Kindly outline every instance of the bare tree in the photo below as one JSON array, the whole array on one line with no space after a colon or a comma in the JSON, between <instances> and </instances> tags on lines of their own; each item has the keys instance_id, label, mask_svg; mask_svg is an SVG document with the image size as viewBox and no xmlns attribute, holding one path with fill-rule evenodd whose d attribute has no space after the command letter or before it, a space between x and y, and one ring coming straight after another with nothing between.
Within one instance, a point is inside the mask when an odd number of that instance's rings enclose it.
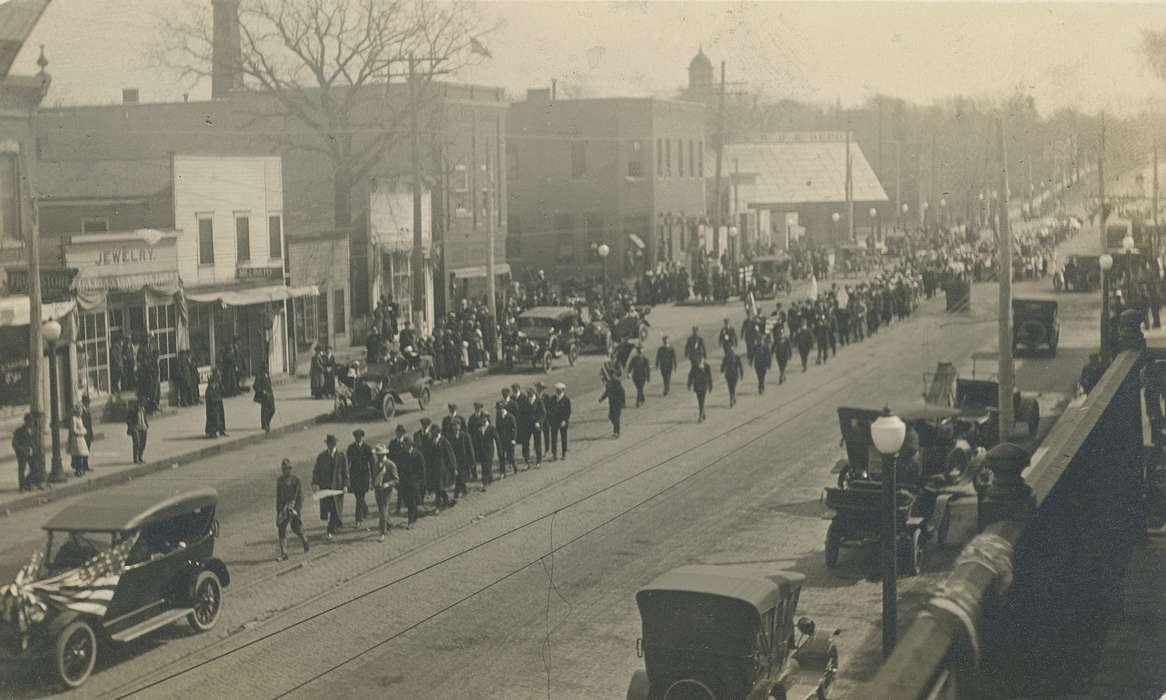
<instances>
[{"instance_id":1,"label":"bare tree","mask_svg":"<svg viewBox=\"0 0 1166 700\"><path fill-rule=\"evenodd\" d=\"M463 0L437 3L420 0L238 0L240 49L238 56L226 57L242 80L241 94L266 98L247 102L254 106L253 120L286 124L283 134L273 128L264 132L287 152L298 149L318 153L330 162L334 197L334 224L339 227L351 224L353 184L369 176L395 147L410 138L409 110L432 108L430 84L437 76L453 74L489 56L480 39L491 31L472 4ZM203 0L189 6L186 13L160 17L159 62L189 80L210 78L214 65L214 37L210 3ZM410 78L408 90L390 85L394 79Z\"/></svg>"}]
</instances>

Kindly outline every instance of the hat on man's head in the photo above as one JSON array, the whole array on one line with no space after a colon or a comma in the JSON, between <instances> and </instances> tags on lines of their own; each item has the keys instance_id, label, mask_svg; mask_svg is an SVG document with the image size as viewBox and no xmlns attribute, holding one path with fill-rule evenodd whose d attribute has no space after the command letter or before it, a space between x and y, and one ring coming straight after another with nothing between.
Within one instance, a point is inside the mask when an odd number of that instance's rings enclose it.
<instances>
[{"instance_id":1,"label":"hat on man's head","mask_svg":"<svg viewBox=\"0 0 1166 700\"><path fill-rule=\"evenodd\" d=\"M327 434L325 440L327 445L335 445L338 441L335 435L331 434Z\"/></svg>"},{"instance_id":2,"label":"hat on man's head","mask_svg":"<svg viewBox=\"0 0 1166 700\"><path fill-rule=\"evenodd\" d=\"M424 427L428 427L432 422L431 418L426 417L422 417L420 420L420 424Z\"/></svg>"},{"instance_id":3,"label":"hat on man's head","mask_svg":"<svg viewBox=\"0 0 1166 700\"><path fill-rule=\"evenodd\" d=\"M534 383L534 387L539 390L545 389L545 384L540 380L539 380Z\"/></svg>"},{"instance_id":4,"label":"hat on man's head","mask_svg":"<svg viewBox=\"0 0 1166 700\"><path fill-rule=\"evenodd\" d=\"M359 439L365 437L365 430L357 428L359 429L354 430L352 434L354 438Z\"/></svg>"},{"instance_id":5,"label":"hat on man's head","mask_svg":"<svg viewBox=\"0 0 1166 700\"><path fill-rule=\"evenodd\" d=\"M559 382L554 385L554 388L557 390L565 391L566 387L565 383Z\"/></svg>"},{"instance_id":6,"label":"hat on man's head","mask_svg":"<svg viewBox=\"0 0 1166 700\"><path fill-rule=\"evenodd\" d=\"M473 404L474 409L476 410L480 409L484 407L484 403L477 401L476 400Z\"/></svg>"},{"instance_id":7,"label":"hat on man's head","mask_svg":"<svg viewBox=\"0 0 1166 700\"><path fill-rule=\"evenodd\" d=\"M457 404L453 403L448 403L447 405L448 409L452 410L456 410L457 408Z\"/></svg>"},{"instance_id":8,"label":"hat on man's head","mask_svg":"<svg viewBox=\"0 0 1166 700\"><path fill-rule=\"evenodd\" d=\"M398 435L407 435L407 428L402 424L398 424L395 429L395 433Z\"/></svg>"},{"instance_id":9,"label":"hat on man's head","mask_svg":"<svg viewBox=\"0 0 1166 700\"><path fill-rule=\"evenodd\" d=\"M379 444L374 446L372 450L374 454L380 456L384 456L388 455L389 451L387 447L383 444Z\"/></svg>"}]
</instances>

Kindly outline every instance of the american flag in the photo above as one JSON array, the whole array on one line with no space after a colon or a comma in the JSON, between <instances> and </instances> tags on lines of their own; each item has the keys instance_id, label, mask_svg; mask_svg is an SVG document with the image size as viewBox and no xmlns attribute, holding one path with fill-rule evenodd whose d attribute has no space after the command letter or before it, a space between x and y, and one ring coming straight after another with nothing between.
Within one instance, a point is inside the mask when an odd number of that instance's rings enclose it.
<instances>
[{"instance_id":1,"label":"american flag","mask_svg":"<svg viewBox=\"0 0 1166 700\"><path fill-rule=\"evenodd\" d=\"M47 612L47 605L36 593L32 587L43 560L43 551L36 551L30 560L18 573L13 583L0 588L0 620L17 631L20 641L22 651L27 649L31 627L43 621Z\"/></svg>"},{"instance_id":2,"label":"american flag","mask_svg":"<svg viewBox=\"0 0 1166 700\"><path fill-rule=\"evenodd\" d=\"M137 540L132 537L89 559L79 567L32 584L32 588L49 602L61 608L100 617L104 616L115 592L131 548Z\"/></svg>"}]
</instances>

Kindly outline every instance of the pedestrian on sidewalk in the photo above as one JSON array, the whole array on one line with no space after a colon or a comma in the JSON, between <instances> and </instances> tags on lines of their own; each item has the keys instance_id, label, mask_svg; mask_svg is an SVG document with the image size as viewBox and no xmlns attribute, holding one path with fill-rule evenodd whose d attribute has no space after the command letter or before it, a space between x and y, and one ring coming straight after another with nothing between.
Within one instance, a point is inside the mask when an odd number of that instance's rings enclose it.
<instances>
[{"instance_id":1,"label":"pedestrian on sidewalk","mask_svg":"<svg viewBox=\"0 0 1166 700\"><path fill-rule=\"evenodd\" d=\"M131 399L128 405L126 418L127 434L131 439L134 464L143 464L149 424L147 412L143 400Z\"/></svg>"},{"instance_id":2,"label":"pedestrian on sidewalk","mask_svg":"<svg viewBox=\"0 0 1166 700\"><path fill-rule=\"evenodd\" d=\"M314 345L313 354L310 363L310 369L309 373L310 381L310 391L312 399L318 399L323 397L324 393L324 359L321 345Z\"/></svg>"},{"instance_id":3,"label":"pedestrian on sidewalk","mask_svg":"<svg viewBox=\"0 0 1166 700\"><path fill-rule=\"evenodd\" d=\"M349 486L349 475L345 455L337 449L338 440L333 434L327 434L325 441L325 449L317 457L313 471L312 484L313 492L324 490L339 490L341 494L319 498L321 520L327 521L326 538L331 541L336 531L343 527L341 518L343 493Z\"/></svg>"},{"instance_id":4,"label":"pedestrian on sidewalk","mask_svg":"<svg viewBox=\"0 0 1166 700\"><path fill-rule=\"evenodd\" d=\"M712 378L711 369L704 359L692 363L687 382L688 389L696 393L698 404L698 422L702 422L706 419L705 410L705 401L707 394L711 392L712 386Z\"/></svg>"},{"instance_id":5,"label":"pedestrian on sidewalk","mask_svg":"<svg viewBox=\"0 0 1166 700\"><path fill-rule=\"evenodd\" d=\"M12 439L12 447L16 457L18 470L18 483L19 491L30 491L35 486L43 489L43 484L36 477L37 468L36 463L35 428L35 419L32 413L25 413L23 419L22 425L15 430Z\"/></svg>"},{"instance_id":6,"label":"pedestrian on sidewalk","mask_svg":"<svg viewBox=\"0 0 1166 700\"><path fill-rule=\"evenodd\" d=\"M86 447L91 450L92 443L94 438L94 434L92 416L90 409L90 398L88 394L82 395L82 410L81 414L83 426L84 426Z\"/></svg>"},{"instance_id":7,"label":"pedestrian on sidewalk","mask_svg":"<svg viewBox=\"0 0 1166 700\"><path fill-rule=\"evenodd\" d=\"M733 352L733 347L726 347L721 366L721 373L724 375L729 395L729 404L730 408L734 407L736 402L736 386L743 373L743 367L739 356Z\"/></svg>"},{"instance_id":8,"label":"pedestrian on sidewalk","mask_svg":"<svg viewBox=\"0 0 1166 700\"><path fill-rule=\"evenodd\" d=\"M323 392L326 397L335 397L336 391L336 362L332 350L330 346L325 346L322 358L324 370L324 381Z\"/></svg>"},{"instance_id":9,"label":"pedestrian on sidewalk","mask_svg":"<svg viewBox=\"0 0 1166 700\"><path fill-rule=\"evenodd\" d=\"M414 444L413 437L402 431L401 440L401 454L397 462L400 478L400 490L406 506L408 520L407 529L413 529L419 515L419 507L420 495L425 487L426 475L426 465L424 457Z\"/></svg>"},{"instance_id":10,"label":"pedestrian on sidewalk","mask_svg":"<svg viewBox=\"0 0 1166 700\"><path fill-rule=\"evenodd\" d=\"M253 386L254 396L254 401L260 405L260 415L261 429L265 432L270 432L271 421L276 411L273 389L270 377L265 366L261 364L256 372Z\"/></svg>"},{"instance_id":11,"label":"pedestrian on sidewalk","mask_svg":"<svg viewBox=\"0 0 1166 700\"><path fill-rule=\"evenodd\" d=\"M632 356L628 363L629 373L636 388L636 407L642 406L646 401L644 390L645 385L650 379L650 365L646 357L643 356L640 346L637 344L634 348Z\"/></svg>"},{"instance_id":12,"label":"pedestrian on sidewalk","mask_svg":"<svg viewBox=\"0 0 1166 700\"><path fill-rule=\"evenodd\" d=\"M352 434L355 441L347 447L346 456L349 472L350 491L354 495L355 507L354 522L356 530L362 528L365 519L369 513L365 499L370 486L371 473L375 460L371 446L365 442L365 432L361 429L357 429Z\"/></svg>"},{"instance_id":13,"label":"pedestrian on sidewalk","mask_svg":"<svg viewBox=\"0 0 1166 700\"><path fill-rule=\"evenodd\" d=\"M500 478L505 478L506 466L509 465L513 473L517 473L515 458L515 450L518 430L516 418L511 413L507 402L499 401L496 406L498 416L497 421L499 472Z\"/></svg>"},{"instance_id":14,"label":"pedestrian on sidewalk","mask_svg":"<svg viewBox=\"0 0 1166 700\"><path fill-rule=\"evenodd\" d=\"M566 459L568 446L568 429L572 408L570 399L566 394L566 385L561 382L555 384L556 395L549 400L548 415L547 420L550 427L550 444L553 459ZM561 453L559 448L561 442Z\"/></svg>"},{"instance_id":15,"label":"pedestrian on sidewalk","mask_svg":"<svg viewBox=\"0 0 1166 700\"><path fill-rule=\"evenodd\" d=\"M758 343L755 349L753 364L758 383L758 391L759 395L764 394L766 377L772 363L773 353L772 336L767 332Z\"/></svg>"},{"instance_id":16,"label":"pedestrian on sidewalk","mask_svg":"<svg viewBox=\"0 0 1166 700\"><path fill-rule=\"evenodd\" d=\"M496 448L498 453L502 452L499 435L487 416L483 416L477 427L478 436L476 442L475 452L477 460L481 467L481 489L484 493L493 481L493 464Z\"/></svg>"},{"instance_id":17,"label":"pedestrian on sidewalk","mask_svg":"<svg viewBox=\"0 0 1166 700\"><path fill-rule=\"evenodd\" d=\"M276 516L277 532L280 554L277 560L285 562L288 558L286 532L289 527L300 540L305 553L309 551L309 543L302 530L302 521L301 517L303 501L302 486L300 479L292 472L292 463L286 458L281 461L280 472L276 484Z\"/></svg>"},{"instance_id":18,"label":"pedestrian on sidewalk","mask_svg":"<svg viewBox=\"0 0 1166 700\"><path fill-rule=\"evenodd\" d=\"M389 458L389 449L382 444L373 448L374 463L371 478L371 483L378 512L378 520L379 541L383 542L386 534L391 528L388 517L388 504L393 488L398 486L400 480L398 466Z\"/></svg>"},{"instance_id":19,"label":"pedestrian on sidewalk","mask_svg":"<svg viewBox=\"0 0 1166 700\"><path fill-rule=\"evenodd\" d=\"M451 426L451 433L447 438L452 448L455 459L455 480L454 499L468 494L467 483L472 477L472 469L476 458L470 436L460 421L452 421Z\"/></svg>"},{"instance_id":20,"label":"pedestrian on sidewalk","mask_svg":"<svg viewBox=\"0 0 1166 700\"><path fill-rule=\"evenodd\" d=\"M675 350L670 344L668 335L664 335L662 339L662 344L657 351L655 361L655 366L660 372L663 383L663 396L668 396L670 389L670 382L672 374L677 365L677 360Z\"/></svg>"},{"instance_id":21,"label":"pedestrian on sidewalk","mask_svg":"<svg viewBox=\"0 0 1166 700\"><path fill-rule=\"evenodd\" d=\"M82 404L77 404L72 411L68 440L68 449L71 456L71 464L75 477L80 477L89 471L89 447L86 438L84 421L82 415Z\"/></svg>"},{"instance_id":22,"label":"pedestrian on sidewalk","mask_svg":"<svg viewBox=\"0 0 1166 700\"><path fill-rule=\"evenodd\" d=\"M218 370L212 370L205 393L205 410L206 414L205 433L210 438L227 435L225 428L225 412L223 402L223 390Z\"/></svg>"},{"instance_id":23,"label":"pedestrian on sidewalk","mask_svg":"<svg viewBox=\"0 0 1166 700\"><path fill-rule=\"evenodd\" d=\"M626 402L626 395L618 374L614 372L608 375L603 394L599 398L599 402L608 401L609 411L609 419L612 425L613 433L613 438L618 439L620 435L620 422L622 411Z\"/></svg>"}]
</instances>

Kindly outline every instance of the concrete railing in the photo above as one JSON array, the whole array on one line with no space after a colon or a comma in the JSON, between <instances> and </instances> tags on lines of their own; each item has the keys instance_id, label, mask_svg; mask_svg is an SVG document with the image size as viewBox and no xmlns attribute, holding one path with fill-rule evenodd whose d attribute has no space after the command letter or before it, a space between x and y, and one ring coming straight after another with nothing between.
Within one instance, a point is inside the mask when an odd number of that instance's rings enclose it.
<instances>
[{"instance_id":1,"label":"concrete railing","mask_svg":"<svg viewBox=\"0 0 1166 700\"><path fill-rule=\"evenodd\" d=\"M1146 456L1143 448L1140 368L1148 353L1131 350L1120 353L1082 405L1068 409L1050 432L1029 468L1023 469L1027 456L1017 449L1011 464L992 463L993 483L980 500L980 533L963 549L950 575L935 589L876 676L856 697L912 699L1018 696L1062 696L1074 693L1083 658L1073 659L1104 626L1104 614L1098 611L1120 580L1125 558L1143 529L1142 502Z\"/></svg>"}]
</instances>

